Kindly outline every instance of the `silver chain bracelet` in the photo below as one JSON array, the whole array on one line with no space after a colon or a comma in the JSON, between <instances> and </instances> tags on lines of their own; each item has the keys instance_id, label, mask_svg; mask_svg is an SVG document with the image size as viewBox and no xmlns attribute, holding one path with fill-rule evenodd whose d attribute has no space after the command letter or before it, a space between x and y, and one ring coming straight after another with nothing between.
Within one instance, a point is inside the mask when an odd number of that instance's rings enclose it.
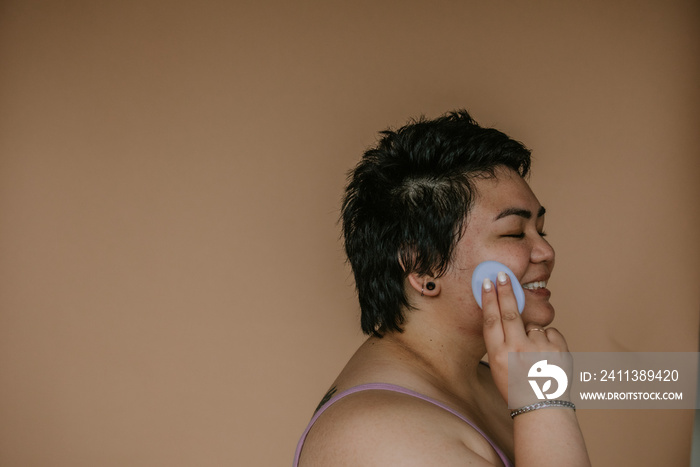
<instances>
[{"instance_id":1,"label":"silver chain bracelet","mask_svg":"<svg viewBox=\"0 0 700 467\"><path fill-rule=\"evenodd\" d=\"M544 408L559 407L570 408L576 410L575 406L572 402L568 401L560 400L546 400L511 411L511 419L518 415L532 411Z\"/></svg>"}]
</instances>

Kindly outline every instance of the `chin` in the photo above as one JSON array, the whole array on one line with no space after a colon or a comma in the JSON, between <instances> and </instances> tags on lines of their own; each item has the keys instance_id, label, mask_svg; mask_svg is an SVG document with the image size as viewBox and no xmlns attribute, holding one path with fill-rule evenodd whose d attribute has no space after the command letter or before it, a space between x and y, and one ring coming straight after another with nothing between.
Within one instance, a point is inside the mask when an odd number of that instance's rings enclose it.
<instances>
[{"instance_id":1,"label":"chin","mask_svg":"<svg viewBox=\"0 0 700 467\"><path fill-rule=\"evenodd\" d=\"M547 303L546 306L537 306L529 307L526 305L522 314L522 319L524 324L534 324L541 327L545 327L552 323L554 319L555 313L553 306Z\"/></svg>"}]
</instances>

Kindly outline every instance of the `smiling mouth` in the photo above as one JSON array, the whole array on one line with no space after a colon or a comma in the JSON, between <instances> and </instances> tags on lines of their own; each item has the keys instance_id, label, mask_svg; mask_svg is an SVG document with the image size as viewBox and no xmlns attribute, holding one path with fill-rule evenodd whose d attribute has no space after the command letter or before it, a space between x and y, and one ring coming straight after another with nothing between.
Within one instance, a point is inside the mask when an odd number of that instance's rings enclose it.
<instances>
[{"instance_id":1,"label":"smiling mouth","mask_svg":"<svg viewBox=\"0 0 700 467\"><path fill-rule=\"evenodd\" d=\"M548 281L537 281L533 282L522 284L523 289L532 290L542 289L546 288L547 282Z\"/></svg>"}]
</instances>

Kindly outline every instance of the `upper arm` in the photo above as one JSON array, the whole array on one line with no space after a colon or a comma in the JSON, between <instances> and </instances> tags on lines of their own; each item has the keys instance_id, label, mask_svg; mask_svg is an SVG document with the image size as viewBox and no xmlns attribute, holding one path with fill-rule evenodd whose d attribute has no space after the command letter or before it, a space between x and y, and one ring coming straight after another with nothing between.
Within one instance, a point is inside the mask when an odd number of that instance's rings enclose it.
<instances>
[{"instance_id":1,"label":"upper arm","mask_svg":"<svg viewBox=\"0 0 700 467\"><path fill-rule=\"evenodd\" d=\"M339 401L320 417L310 432L303 449L300 467L333 466L387 466L398 465L411 467L428 466L492 466L498 462L495 453L481 435L455 416L433 405L409 396L381 391L369 391L348 396Z\"/></svg>"}]
</instances>

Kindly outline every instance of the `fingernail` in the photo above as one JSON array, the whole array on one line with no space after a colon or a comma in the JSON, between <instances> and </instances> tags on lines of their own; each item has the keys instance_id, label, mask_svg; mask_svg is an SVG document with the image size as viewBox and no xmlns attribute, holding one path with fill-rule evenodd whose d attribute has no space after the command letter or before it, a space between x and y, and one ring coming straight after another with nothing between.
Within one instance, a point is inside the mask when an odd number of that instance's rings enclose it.
<instances>
[{"instance_id":1,"label":"fingernail","mask_svg":"<svg viewBox=\"0 0 700 467\"><path fill-rule=\"evenodd\" d=\"M489 292L492 290L493 286L493 284L489 278L485 278L483 282L483 287L484 291Z\"/></svg>"},{"instance_id":2,"label":"fingernail","mask_svg":"<svg viewBox=\"0 0 700 467\"><path fill-rule=\"evenodd\" d=\"M506 284L507 280L507 278L506 273L501 271L502 272L498 272L497 277L498 282L501 284Z\"/></svg>"}]
</instances>

